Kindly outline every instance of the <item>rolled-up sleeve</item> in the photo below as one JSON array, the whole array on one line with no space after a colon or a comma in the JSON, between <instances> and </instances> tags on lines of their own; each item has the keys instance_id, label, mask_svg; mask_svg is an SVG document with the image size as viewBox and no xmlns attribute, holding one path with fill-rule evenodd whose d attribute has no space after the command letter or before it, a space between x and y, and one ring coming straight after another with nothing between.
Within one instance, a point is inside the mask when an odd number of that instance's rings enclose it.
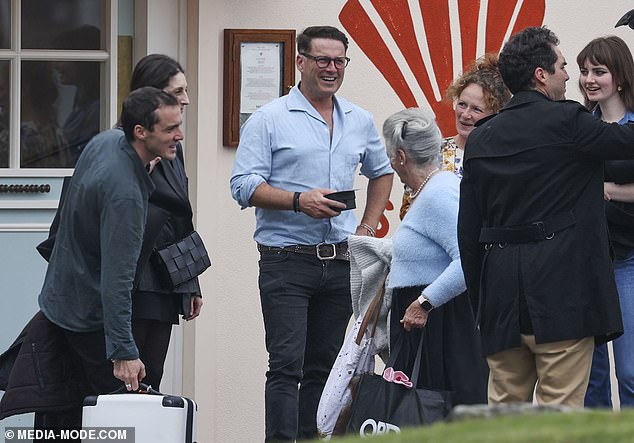
<instances>
[{"instance_id":1,"label":"rolled-up sleeve","mask_svg":"<svg viewBox=\"0 0 634 443\"><path fill-rule=\"evenodd\" d=\"M365 153L361 161L361 165L360 173L369 179L374 179L385 175L394 173L392 168L384 146L381 140L371 117L368 112L368 117L365 132L367 135L366 148Z\"/></svg>"},{"instance_id":2,"label":"rolled-up sleeve","mask_svg":"<svg viewBox=\"0 0 634 443\"><path fill-rule=\"evenodd\" d=\"M270 177L271 167L271 158L270 133L264 114L255 112L247 121L241 130L240 137L240 142L236 153L236 157L230 181L230 187L232 196L243 210L249 206L249 201L256 188Z\"/></svg>"}]
</instances>

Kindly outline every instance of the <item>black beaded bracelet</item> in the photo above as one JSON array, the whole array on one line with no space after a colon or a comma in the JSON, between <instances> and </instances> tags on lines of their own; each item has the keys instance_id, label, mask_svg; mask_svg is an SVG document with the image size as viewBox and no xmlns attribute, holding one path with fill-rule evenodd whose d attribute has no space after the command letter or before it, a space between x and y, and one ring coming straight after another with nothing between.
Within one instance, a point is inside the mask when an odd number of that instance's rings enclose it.
<instances>
[{"instance_id":1,"label":"black beaded bracelet","mask_svg":"<svg viewBox=\"0 0 634 443\"><path fill-rule=\"evenodd\" d=\"M294 193L293 202L293 209L295 213L298 213L302 211L300 211L299 202L299 198L301 194L301 192L296 192Z\"/></svg>"}]
</instances>

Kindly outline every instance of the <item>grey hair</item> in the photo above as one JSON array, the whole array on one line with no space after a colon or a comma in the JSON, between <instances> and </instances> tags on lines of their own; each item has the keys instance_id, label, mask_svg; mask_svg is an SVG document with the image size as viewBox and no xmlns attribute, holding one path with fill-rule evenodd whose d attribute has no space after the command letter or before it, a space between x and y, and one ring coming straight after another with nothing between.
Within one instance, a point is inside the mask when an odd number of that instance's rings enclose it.
<instances>
[{"instance_id":1,"label":"grey hair","mask_svg":"<svg viewBox=\"0 0 634 443\"><path fill-rule=\"evenodd\" d=\"M391 160L395 158L397 149L401 149L407 152L408 156L416 165L420 166L431 161L439 161L442 138L441 133L435 121L435 116L431 110L422 108L409 108L398 112L387 118L383 125L383 134L385 141L387 153Z\"/></svg>"}]
</instances>

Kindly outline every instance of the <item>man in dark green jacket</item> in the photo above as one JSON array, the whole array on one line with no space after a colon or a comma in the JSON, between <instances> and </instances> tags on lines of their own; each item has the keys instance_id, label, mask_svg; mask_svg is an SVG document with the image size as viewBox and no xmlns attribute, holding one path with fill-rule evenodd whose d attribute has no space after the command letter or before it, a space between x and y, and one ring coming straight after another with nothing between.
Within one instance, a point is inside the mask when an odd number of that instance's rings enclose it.
<instances>
[{"instance_id":1,"label":"man in dark green jacket","mask_svg":"<svg viewBox=\"0 0 634 443\"><path fill-rule=\"evenodd\" d=\"M184 137L180 128L182 120L179 104L173 96L154 88L142 88L131 93L124 103L121 118L122 129L107 130L94 137L82 153L68 188L60 215L60 223L39 301L40 308L45 317L63 331L76 370L87 383L86 395L106 393L118 388L124 382L128 390L135 390L146 373L131 332L131 292L142 242L149 196L154 187L145 167L156 156L169 160L175 159L177 143Z\"/></svg>"}]
</instances>

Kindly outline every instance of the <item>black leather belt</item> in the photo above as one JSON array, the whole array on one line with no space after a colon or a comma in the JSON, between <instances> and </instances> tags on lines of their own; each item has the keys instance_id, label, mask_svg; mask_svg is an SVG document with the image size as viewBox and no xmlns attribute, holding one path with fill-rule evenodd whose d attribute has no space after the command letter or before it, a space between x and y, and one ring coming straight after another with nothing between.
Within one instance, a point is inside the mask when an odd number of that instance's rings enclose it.
<instances>
[{"instance_id":1,"label":"black leather belt","mask_svg":"<svg viewBox=\"0 0 634 443\"><path fill-rule=\"evenodd\" d=\"M498 243L525 243L533 241L549 240L554 237L556 232L561 231L575 224L575 218L573 212L564 212L543 220L524 225L509 227L486 227L481 229L480 233L479 242L487 244Z\"/></svg>"},{"instance_id":2,"label":"black leather belt","mask_svg":"<svg viewBox=\"0 0 634 443\"><path fill-rule=\"evenodd\" d=\"M350 258L347 241L335 244L321 243L317 245L292 245L284 247L275 247L258 244L257 247L259 252L264 253L271 253L288 252L311 255L315 256L320 260L332 260L336 259L349 261Z\"/></svg>"}]
</instances>

